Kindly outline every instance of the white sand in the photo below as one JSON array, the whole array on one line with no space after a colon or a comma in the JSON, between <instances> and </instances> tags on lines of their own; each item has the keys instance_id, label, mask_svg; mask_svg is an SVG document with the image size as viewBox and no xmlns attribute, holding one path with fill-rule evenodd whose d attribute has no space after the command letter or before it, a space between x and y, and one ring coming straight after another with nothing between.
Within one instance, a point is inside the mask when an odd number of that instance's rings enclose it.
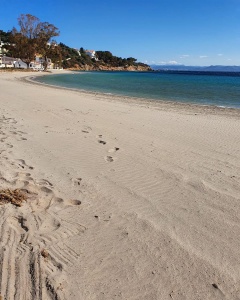
<instances>
[{"instance_id":1,"label":"white sand","mask_svg":"<svg viewBox=\"0 0 240 300\"><path fill-rule=\"evenodd\" d=\"M47 87L18 80L27 73L0 73L0 188L23 188L29 191L29 199L20 209L10 204L0 206L0 299L14 300L81 299L132 299L136 300L167 299L190 300L201 299L240 299L240 136L240 111L184 105L146 103L140 100L128 100Z\"/></svg>"}]
</instances>

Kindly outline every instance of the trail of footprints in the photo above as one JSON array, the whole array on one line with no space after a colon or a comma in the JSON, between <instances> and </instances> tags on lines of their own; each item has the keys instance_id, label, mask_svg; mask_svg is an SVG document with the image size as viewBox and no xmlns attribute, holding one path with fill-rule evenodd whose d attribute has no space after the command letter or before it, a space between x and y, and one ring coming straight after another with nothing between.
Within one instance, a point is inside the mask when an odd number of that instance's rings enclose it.
<instances>
[{"instance_id":1,"label":"trail of footprints","mask_svg":"<svg viewBox=\"0 0 240 300\"><path fill-rule=\"evenodd\" d=\"M105 145L108 143L102 139L102 135L98 135L97 137L99 145L100 144ZM116 159L112 156L108 155L104 157L105 161L108 162L112 162ZM115 147L110 149L109 148L108 153L114 153L120 150L120 148L119 147Z\"/></svg>"},{"instance_id":2,"label":"trail of footprints","mask_svg":"<svg viewBox=\"0 0 240 300\"><path fill-rule=\"evenodd\" d=\"M34 167L29 166L24 160L11 160L8 155L9 147L5 147L8 134L13 129L12 124L16 124L13 119L2 117L0 120L0 155L3 159L2 167L0 171L0 189L7 188L13 189L19 188L27 195L27 199L21 207L16 207L9 203L4 205L0 205L0 300L42 300L53 299L55 300L66 299L65 293L67 282L66 266L74 264L78 256L75 251L65 244L65 240L69 238L83 233L87 228L80 224L74 223L62 218L60 212L70 206L80 206L81 200L71 200L65 201L55 195L52 183L45 179L35 181L30 174ZM15 173L8 171L13 169L17 170Z\"/></svg>"},{"instance_id":3,"label":"trail of footprints","mask_svg":"<svg viewBox=\"0 0 240 300\"><path fill-rule=\"evenodd\" d=\"M0 119L0 155L2 159L2 167L0 171L0 189L7 188L13 189L19 188L27 194L27 199L22 207L16 207L11 204L0 205L0 299L3 300L43 300L52 299L57 300L66 299L66 295L67 275L65 270L68 265L73 265L78 256L76 252L65 244L65 240L73 236L81 234L86 230L86 226L61 218L60 212L70 206L80 206L82 201L75 199L71 199L65 201L55 195L52 183L45 179L38 180L34 180L31 174L33 167L29 165L22 159L14 160L9 158L13 147L11 143L11 138L21 141L26 140L24 132L20 131L15 127L17 122L14 119L3 116ZM98 144L105 146L108 143L102 139L102 135L97 135ZM103 158L108 162L112 162L116 159L112 155L108 155ZM80 186L82 179L78 178L72 180L75 186ZM116 147L108 150L109 154L117 152L120 148ZM85 127L82 133L89 133L91 128ZM17 170L14 174L11 170Z\"/></svg>"},{"instance_id":4,"label":"trail of footprints","mask_svg":"<svg viewBox=\"0 0 240 300\"><path fill-rule=\"evenodd\" d=\"M108 144L107 143L104 139L103 141L103 137L100 133L100 135L97 135L96 137L99 144L104 146ZM106 155L104 158L106 162L114 162L116 158L111 155ZM92 128L87 126L86 125L82 131L84 133L89 134L92 130ZM109 148L108 153L110 153L111 154L116 152L120 150L120 148L119 147L115 147L110 149Z\"/></svg>"}]
</instances>

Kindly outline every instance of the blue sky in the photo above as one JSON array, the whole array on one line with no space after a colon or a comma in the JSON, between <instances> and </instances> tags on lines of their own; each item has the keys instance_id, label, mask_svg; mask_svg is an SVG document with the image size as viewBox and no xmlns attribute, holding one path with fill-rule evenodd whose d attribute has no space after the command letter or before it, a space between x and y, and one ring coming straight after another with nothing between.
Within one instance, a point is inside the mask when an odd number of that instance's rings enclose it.
<instances>
[{"instance_id":1,"label":"blue sky","mask_svg":"<svg viewBox=\"0 0 240 300\"><path fill-rule=\"evenodd\" d=\"M61 0L56 1L50 0L1 0L3 9L0 19L0 29L11 30L13 26L17 27L17 19L19 15L29 13L38 17L42 21L46 21L55 25L60 29L60 36L56 39L74 48L81 48L99 50L109 50L115 55L123 57L134 57L143 62L150 64L161 64L166 63L192 65L240 65L240 0L137 0L97 0L86 1L72 0L67 1Z\"/></svg>"}]
</instances>

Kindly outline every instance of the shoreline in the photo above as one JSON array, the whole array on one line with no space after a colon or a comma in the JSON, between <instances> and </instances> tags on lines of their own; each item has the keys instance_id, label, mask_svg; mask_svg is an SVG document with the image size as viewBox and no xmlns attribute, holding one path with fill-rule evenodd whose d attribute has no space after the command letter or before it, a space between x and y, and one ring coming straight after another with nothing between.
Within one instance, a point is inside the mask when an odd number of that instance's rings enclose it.
<instances>
[{"instance_id":1,"label":"shoreline","mask_svg":"<svg viewBox=\"0 0 240 300\"><path fill-rule=\"evenodd\" d=\"M209 108L165 103L144 103L140 100L136 100L78 92L34 83L21 79L25 74L0 74L1 97L0 102L0 179L1 189L21 189L28 197L20 208L9 203L0 206L0 266L0 298L20 300L34 296L36 300L54 299L85 300L104 299L155 300L178 299L215 300L240 298L239 285L240 280L239 237L240 206L239 199L240 166L239 111L234 109Z\"/></svg>"},{"instance_id":2,"label":"shoreline","mask_svg":"<svg viewBox=\"0 0 240 300\"><path fill-rule=\"evenodd\" d=\"M240 116L240 108L229 107L225 107L214 105L204 105L193 103L181 102L165 100L160 100L143 98L128 96L106 93L96 92L78 89L70 88L65 87L56 85L52 85L36 81L32 76L26 76L20 79L33 84L45 86L51 88L61 89L63 90L76 92L80 94L87 95L92 95L103 98L107 100L114 101L112 100L123 102L130 103L128 104L134 103L138 105L142 105L146 107L151 107L157 109L168 109L184 110L182 111L189 110L198 113L203 113L226 115L232 116L233 115ZM59 74L56 72L52 73L38 75L41 76L49 76ZM64 70L63 71L65 74L70 73L74 73L74 71Z\"/></svg>"}]
</instances>

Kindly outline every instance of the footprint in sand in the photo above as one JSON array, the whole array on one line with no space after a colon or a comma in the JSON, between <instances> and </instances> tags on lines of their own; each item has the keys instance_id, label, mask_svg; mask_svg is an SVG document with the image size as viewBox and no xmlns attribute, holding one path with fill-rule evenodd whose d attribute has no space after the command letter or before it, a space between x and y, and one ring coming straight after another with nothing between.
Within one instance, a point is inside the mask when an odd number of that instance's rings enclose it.
<instances>
[{"instance_id":1,"label":"footprint in sand","mask_svg":"<svg viewBox=\"0 0 240 300\"><path fill-rule=\"evenodd\" d=\"M96 138L98 139L98 143L103 144L101 145L105 145L107 142L103 140L102 139L102 135L100 134L101 135L97 135Z\"/></svg>"},{"instance_id":2,"label":"footprint in sand","mask_svg":"<svg viewBox=\"0 0 240 300\"><path fill-rule=\"evenodd\" d=\"M79 200L69 200L68 199L67 204L74 206L77 205L77 206L81 205L81 201Z\"/></svg>"},{"instance_id":3,"label":"footprint in sand","mask_svg":"<svg viewBox=\"0 0 240 300\"><path fill-rule=\"evenodd\" d=\"M74 186L80 186L81 184L82 178L78 177L80 178L72 178L71 180Z\"/></svg>"},{"instance_id":4,"label":"footprint in sand","mask_svg":"<svg viewBox=\"0 0 240 300\"><path fill-rule=\"evenodd\" d=\"M119 147L115 147L113 148L108 150L109 153L113 153L118 151L121 149Z\"/></svg>"},{"instance_id":5,"label":"footprint in sand","mask_svg":"<svg viewBox=\"0 0 240 300\"><path fill-rule=\"evenodd\" d=\"M115 159L111 156L106 156L105 159L107 162L113 162L114 160Z\"/></svg>"},{"instance_id":6,"label":"footprint in sand","mask_svg":"<svg viewBox=\"0 0 240 300\"><path fill-rule=\"evenodd\" d=\"M43 185L52 187L54 185L52 183L45 179L39 179L41 180L37 181L38 184L42 186Z\"/></svg>"},{"instance_id":7,"label":"footprint in sand","mask_svg":"<svg viewBox=\"0 0 240 300\"><path fill-rule=\"evenodd\" d=\"M26 164L25 160L21 159L17 159L16 161L19 167L21 167L23 169L27 168L33 170L31 169L35 169L33 167Z\"/></svg>"},{"instance_id":8,"label":"footprint in sand","mask_svg":"<svg viewBox=\"0 0 240 300\"><path fill-rule=\"evenodd\" d=\"M93 129L89 126L84 126L82 131L88 133L90 133L92 130Z\"/></svg>"}]
</instances>

